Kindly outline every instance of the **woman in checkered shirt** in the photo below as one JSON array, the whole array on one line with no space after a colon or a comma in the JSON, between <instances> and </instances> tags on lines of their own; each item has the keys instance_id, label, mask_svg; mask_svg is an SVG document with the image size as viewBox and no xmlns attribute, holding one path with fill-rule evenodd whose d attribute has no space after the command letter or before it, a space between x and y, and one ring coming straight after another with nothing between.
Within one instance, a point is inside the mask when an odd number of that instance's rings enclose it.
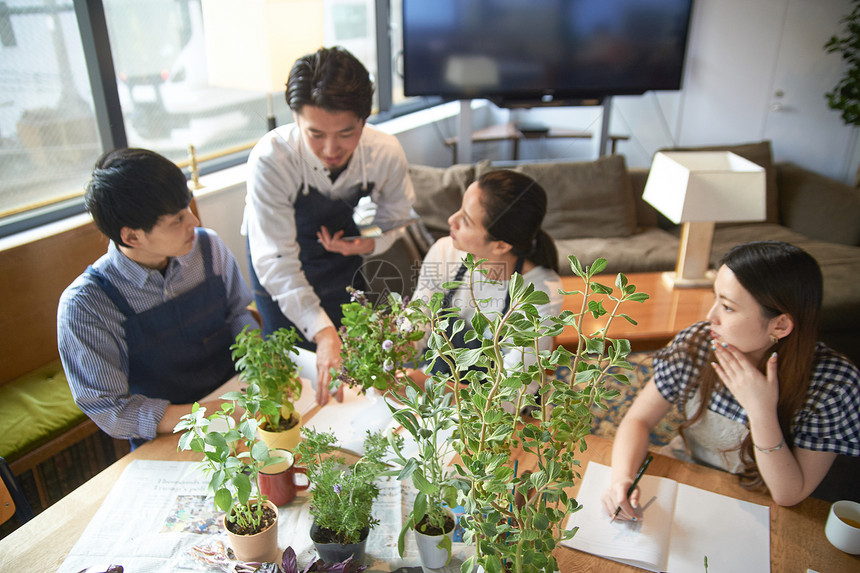
<instances>
[{"instance_id":1,"label":"woman in checkered shirt","mask_svg":"<svg viewBox=\"0 0 860 573\"><path fill-rule=\"evenodd\" d=\"M628 501L626 493L648 449L649 432L676 404L687 417L680 429L681 433L662 453L736 473L745 487L766 487L778 505L795 505L810 495L822 481L838 454L860 456L860 372L848 359L817 340L823 277L816 261L805 251L783 242L769 241L737 245L724 256L714 282L715 302L705 319L680 332L670 345L655 354L653 378L646 384L619 425L612 453L612 482L602 501L608 513L621 506L620 518L635 519L639 492L634 492Z\"/></svg>"}]
</instances>

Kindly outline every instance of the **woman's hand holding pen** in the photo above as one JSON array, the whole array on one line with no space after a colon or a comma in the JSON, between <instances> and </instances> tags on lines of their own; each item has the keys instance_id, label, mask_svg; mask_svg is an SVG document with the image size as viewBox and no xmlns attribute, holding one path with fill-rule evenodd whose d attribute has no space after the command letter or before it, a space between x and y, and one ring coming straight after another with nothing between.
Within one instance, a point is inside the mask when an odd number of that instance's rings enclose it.
<instances>
[{"instance_id":1,"label":"woman's hand holding pen","mask_svg":"<svg viewBox=\"0 0 860 573\"><path fill-rule=\"evenodd\" d=\"M640 492L637 486L639 481L652 461L653 456L649 454L642 463L632 480L622 479L612 485L604 496L603 501L604 507L608 514L612 515L612 521L618 518L624 513L627 515L621 519L628 519L632 521L638 521L638 516L635 508L639 508L639 500ZM615 486L622 486L627 483L624 494L614 505L611 503L606 504L617 497L617 493L622 490Z\"/></svg>"},{"instance_id":2,"label":"woman's hand holding pen","mask_svg":"<svg viewBox=\"0 0 860 573\"><path fill-rule=\"evenodd\" d=\"M639 506L640 489L636 486L628 498L627 493L634 480L632 475L629 478L613 482L603 495L602 500L603 507L607 515L613 516L618 508L622 509L614 519L628 521L634 521L637 519L636 510Z\"/></svg>"}]
</instances>

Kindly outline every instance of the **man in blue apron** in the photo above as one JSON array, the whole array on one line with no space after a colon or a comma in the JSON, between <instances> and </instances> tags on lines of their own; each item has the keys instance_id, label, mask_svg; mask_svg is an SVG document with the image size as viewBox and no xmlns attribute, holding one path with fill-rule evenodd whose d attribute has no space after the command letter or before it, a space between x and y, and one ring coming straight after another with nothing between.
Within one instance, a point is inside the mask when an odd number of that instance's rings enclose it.
<instances>
[{"instance_id":1,"label":"man in blue apron","mask_svg":"<svg viewBox=\"0 0 860 573\"><path fill-rule=\"evenodd\" d=\"M199 221L189 209L191 198L183 172L170 161L153 152L140 149L119 149L103 155L97 162L84 201L99 230L111 240L106 253L63 291L58 308L58 347L76 404L113 438L129 438L135 446L162 433L170 433L181 416L191 411L191 405L215 391L235 374L229 347L244 327L256 325L247 307L252 298L233 255L213 231L197 227ZM202 404L212 411L220 407L219 399Z\"/></svg>"},{"instance_id":2,"label":"man in blue apron","mask_svg":"<svg viewBox=\"0 0 860 573\"><path fill-rule=\"evenodd\" d=\"M304 339L303 347L317 351L317 400L321 405L328 401L329 369L339 366L341 305L350 299L345 287L366 288L360 270L363 255L385 252L398 237L395 232L379 238L342 239L358 235L352 214L360 198L367 197L376 205L375 224L408 219L414 195L405 154L396 139L365 124L371 110L373 87L367 71L357 59L342 48L323 49L298 59L290 72L285 95L296 123L276 128L259 140L248 160L248 186L243 231L247 234L251 282L266 334L282 327L294 326Z\"/></svg>"}]
</instances>

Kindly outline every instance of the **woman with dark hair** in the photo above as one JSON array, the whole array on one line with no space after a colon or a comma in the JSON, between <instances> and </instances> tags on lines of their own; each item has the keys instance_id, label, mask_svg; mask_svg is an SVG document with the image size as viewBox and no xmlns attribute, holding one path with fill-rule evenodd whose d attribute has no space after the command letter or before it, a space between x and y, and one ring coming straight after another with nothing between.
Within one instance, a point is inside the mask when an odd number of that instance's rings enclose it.
<instances>
[{"instance_id":1,"label":"woman with dark hair","mask_svg":"<svg viewBox=\"0 0 860 573\"><path fill-rule=\"evenodd\" d=\"M563 297L559 294L558 255L553 239L540 227L546 212L547 199L544 189L527 175L509 170L499 170L486 173L469 186L463 197L460 209L449 217L450 235L439 240L430 249L424 259L414 297L428 301L434 292L442 291L445 282L464 281L463 286L445 292L445 306L460 308L462 317L468 322L475 313L475 299L484 313L505 312L509 304L507 293L509 279L514 272L520 273L527 284L532 283L550 296L550 303L537 309L543 315L558 315ZM483 276L476 274L474 300L470 294L466 269L462 262L468 252L477 260L487 259L481 266L488 271L487 279L499 282L495 284L482 283ZM505 360L512 366L524 357L510 349L505 354ZM546 337L540 341L540 350L552 350L552 337ZM428 375L413 370L409 375L420 384ZM459 347L469 346L464 339L464 330L454 336ZM446 370L448 366L437 359L435 369Z\"/></svg>"},{"instance_id":2,"label":"woman with dark hair","mask_svg":"<svg viewBox=\"0 0 860 573\"><path fill-rule=\"evenodd\" d=\"M619 425L612 452L612 482L602 501L609 515L621 506L620 519L637 519L638 490L627 499L626 493L647 450L650 431L676 403L687 418L681 426L680 435L662 452L738 474L742 485L752 488L766 486L777 505L795 505L810 495L825 477L837 454L860 456L860 373L851 361L817 341L823 277L816 261L807 252L783 242L767 241L737 245L724 256L714 282L715 301L704 322L700 322L680 332L671 344L654 355L654 377L646 384Z\"/></svg>"}]
</instances>

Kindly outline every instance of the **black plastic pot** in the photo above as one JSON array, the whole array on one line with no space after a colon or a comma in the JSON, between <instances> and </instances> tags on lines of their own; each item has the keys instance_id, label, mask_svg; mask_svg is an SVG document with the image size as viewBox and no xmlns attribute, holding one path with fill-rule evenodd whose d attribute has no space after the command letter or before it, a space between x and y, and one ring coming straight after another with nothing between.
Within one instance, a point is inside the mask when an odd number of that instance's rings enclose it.
<instances>
[{"instance_id":1,"label":"black plastic pot","mask_svg":"<svg viewBox=\"0 0 860 573\"><path fill-rule=\"evenodd\" d=\"M322 528L319 528L315 521L311 526L310 535L319 556L326 563L335 563L342 562L352 555L355 563L361 563L364 557L369 528L364 528L361 533L361 541L352 544L330 543L323 543L316 541Z\"/></svg>"}]
</instances>

